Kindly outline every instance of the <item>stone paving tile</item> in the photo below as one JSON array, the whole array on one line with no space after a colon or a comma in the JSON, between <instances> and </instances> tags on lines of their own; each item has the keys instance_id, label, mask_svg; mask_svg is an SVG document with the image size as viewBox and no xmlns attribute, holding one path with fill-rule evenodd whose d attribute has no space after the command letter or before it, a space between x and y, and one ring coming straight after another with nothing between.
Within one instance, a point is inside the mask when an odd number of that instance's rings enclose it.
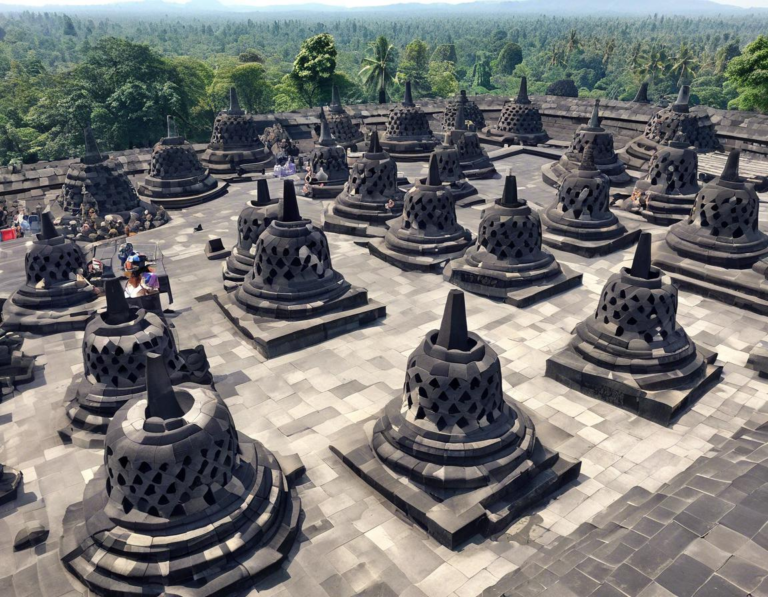
<instances>
[{"instance_id":1,"label":"stone paving tile","mask_svg":"<svg viewBox=\"0 0 768 597\"><path fill-rule=\"evenodd\" d=\"M454 553L436 543L339 462L329 451L330 436L376 415L403 384L405 360L427 331L438 326L449 285L436 275L403 272L376 259L350 237L328 234L334 267L353 284L367 287L370 298L387 305L387 317L371 326L266 362L233 328L209 297L221 288L221 262L205 260L202 247L209 238L221 237L226 247L234 244L236 216L257 185L237 182L228 194L210 203L173 213L171 224L141 236L161 244L175 297L170 317L184 349L202 342L209 356L217 387L229 406L239 430L282 454L299 454L308 469L298 488L305 512L302 535L283 569L245 594L287 597L375 595L470 597L491 589L504 576L533 572L526 565L543 547L555 545L639 485L644 492L655 491L728 440L767 401L768 383L744 366L746 353L768 336L768 318L681 291L678 318L695 340L719 352L725 378L667 430L542 377L546 359L565 345L575 324L592 313L605 279L631 261L632 249L592 260L556 251L557 260L584 274L583 286L522 310L467 294L469 327L486 339L500 355L506 391L527 408L575 437L562 450L582 460L582 477L493 539L476 538ZM37 356L35 381L0 404L0 461L23 471L25 484L17 502L0 507L0 594L41 594L41 583L51 583L51 594L79 593L61 567L56 554L64 510L82 496L84 485L102 461L101 453L62 445L57 432L65 388L80 369L82 331L25 340L24 351ZM749 538L740 533L752 520L743 512L724 518L703 539L697 536L680 548L690 560L719 571L696 590L740 591L758 581L754 569L767 547L759 534ZM613 583L602 584L595 594L614 594L604 587L639 585L642 579L619 564L628 549L642 551L636 543L668 514L661 510L647 517L620 550L574 560L560 594L574 594L612 561ZM517 174L521 193L538 210L554 200L555 192L541 181L540 168L547 160L523 154L496 162L498 172ZM16 290L26 247L24 242L0 250L0 296ZM15 555L8 540L32 517L51 529L45 547ZM460 224L476 231L483 205L457 210ZM500 179L473 181L487 201L501 195ZM301 211L318 223L325 202L299 198ZM670 594L656 579L641 590L643 597ZM519 595L532 594L550 582L539 574ZM426 170L421 164L400 164L410 180ZM718 490L702 484L687 489L697 496ZM269 181L273 196L280 196L281 181ZM642 222L641 227L661 236L664 230ZM726 567L721 554L739 558Z\"/></svg>"}]
</instances>

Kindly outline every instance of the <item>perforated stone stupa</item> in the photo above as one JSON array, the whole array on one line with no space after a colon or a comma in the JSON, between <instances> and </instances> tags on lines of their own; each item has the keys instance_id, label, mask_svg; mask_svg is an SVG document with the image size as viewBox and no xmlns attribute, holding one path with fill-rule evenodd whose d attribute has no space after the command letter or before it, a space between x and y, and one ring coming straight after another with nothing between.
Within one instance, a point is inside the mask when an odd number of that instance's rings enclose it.
<instances>
[{"instance_id":1,"label":"perforated stone stupa","mask_svg":"<svg viewBox=\"0 0 768 597\"><path fill-rule=\"evenodd\" d=\"M278 218L272 221L258 239L255 249L253 268L236 292L215 294L214 299L227 317L244 336L249 339L260 353L269 358L297 350L353 330L385 316L385 307L374 301L369 301L366 289L351 286L338 271L333 270L327 238L322 230L300 215L292 181L286 180Z\"/></svg>"},{"instance_id":2,"label":"perforated stone stupa","mask_svg":"<svg viewBox=\"0 0 768 597\"><path fill-rule=\"evenodd\" d=\"M444 134L444 145L456 148L462 173L467 179L481 179L493 177L496 173L496 169L485 150L481 146L480 139L477 133L467 130L465 115L465 106L459 102L456 112L453 128Z\"/></svg>"},{"instance_id":3,"label":"perforated stone stupa","mask_svg":"<svg viewBox=\"0 0 768 597\"><path fill-rule=\"evenodd\" d=\"M27 356L22 352L23 338L17 334L6 330L0 327L0 398L13 391L15 386L32 380L34 376L33 370L34 358Z\"/></svg>"},{"instance_id":4,"label":"perforated stone stupa","mask_svg":"<svg viewBox=\"0 0 768 597\"><path fill-rule=\"evenodd\" d=\"M740 149L730 152L722 174L702 187L687 218L669 228L665 241L659 242L654 252L654 264L668 272L679 286L740 306L749 308L762 313L768 313L768 236L761 231L758 224L759 198L753 185L739 175Z\"/></svg>"},{"instance_id":5,"label":"perforated stone stupa","mask_svg":"<svg viewBox=\"0 0 768 597\"><path fill-rule=\"evenodd\" d=\"M437 162L440 179L443 184L447 184L453 197L455 206L466 207L483 202L482 198L478 196L478 189L468 181L464 175L460 160L458 148L454 146L441 144L436 147L433 154ZM427 182L425 177L421 182Z\"/></svg>"},{"instance_id":6,"label":"perforated stone stupa","mask_svg":"<svg viewBox=\"0 0 768 597\"><path fill-rule=\"evenodd\" d=\"M323 227L325 231L364 237L383 236L386 230L384 223L402 214L404 193L397 187L397 165L391 157L381 149L377 131L372 131L368 151L351 167L348 181L343 190L332 204L328 205L323 215Z\"/></svg>"},{"instance_id":7,"label":"perforated stone stupa","mask_svg":"<svg viewBox=\"0 0 768 597\"><path fill-rule=\"evenodd\" d=\"M651 266L651 233L642 233L632 266L610 277L603 289L594 315L577 326L571 344L547 361L546 375L572 388L631 411L660 424L669 425L680 412L708 391L719 379L723 367L713 366L717 355L697 347L676 320L678 302L677 289L661 270Z\"/></svg>"},{"instance_id":8,"label":"perforated stone stupa","mask_svg":"<svg viewBox=\"0 0 768 597\"><path fill-rule=\"evenodd\" d=\"M534 146L547 142L549 137L543 128L541 116L538 109L529 99L527 89L527 77L522 77L517 98L506 101L503 107L497 125L483 128L484 140L498 145L515 144Z\"/></svg>"},{"instance_id":9,"label":"perforated stone stupa","mask_svg":"<svg viewBox=\"0 0 768 597\"><path fill-rule=\"evenodd\" d=\"M694 203L700 188L698 181L698 154L692 147L688 146L682 133L678 133L673 140L664 141L650 160L648 172L644 179L637 181L634 191L629 201L629 208L638 211L649 222L660 225L669 226L687 218Z\"/></svg>"},{"instance_id":10,"label":"perforated stone stupa","mask_svg":"<svg viewBox=\"0 0 768 597\"><path fill-rule=\"evenodd\" d=\"M184 595L195 596L232 595L278 569L294 543L300 524L301 501L276 457L262 444L238 432L226 404L215 391L192 385L172 387L163 356L148 354L146 365L146 394L132 400L117 412L107 432L104 462L86 486L82 502L69 506L64 517L59 553L66 569L93 593L111 597L130 595Z\"/></svg>"},{"instance_id":11,"label":"perforated stone stupa","mask_svg":"<svg viewBox=\"0 0 768 597\"><path fill-rule=\"evenodd\" d=\"M445 109L442 122L444 131L449 132L455 129L459 107L463 108L465 119L464 126L474 131L481 131L486 125L484 114L474 101L469 100L465 90L461 90L459 96L455 99L446 103ZM468 127L466 121L471 122L471 127Z\"/></svg>"},{"instance_id":12,"label":"perforated stone stupa","mask_svg":"<svg viewBox=\"0 0 768 597\"><path fill-rule=\"evenodd\" d=\"M21 472L0 462L0 505L10 502L16 499L19 487L24 477Z\"/></svg>"},{"instance_id":13,"label":"perforated stone stupa","mask_svg":"<svg viewBox=\"0 0 768 597\"><path fill-rule=\"evenodd\" d=\"M678 133L684 134L686 144L692 146L700 153L714 151L722 148L721 144L717 137L715 126L705 111L699 111L695 113L690 112L689 100L690 96L690 87L686 85L680 88L677 100L672 104L656 113L647 124L643 135L631 141L623 150L619 152L619 156L626 165L634 169L647 170L651 158L658 149L660 144L668 140L673 140Z\"/></svg>"},{"instance_id":14,"label":"perforated stone stupa","mask_svg":"<svg viewBox=\"0 0 768 597\"><path fill-rule=\"evenodd\" d=\"M413 102L410 81L406 81L403 102L390 110L385 131L380 140L382 148L398 161L427 161L430 154L437 144L429 123L427 115Z\"/></svg>"},{"instance_id":15,"label":"perforated stone stupa","mask_svg":"<svg viewBox=\"0 0 768 597\"><path fill-rule=\"evenodd\" d=\"M233 247L230 255L222 266L222 273L225 289L232 290L241 284L253 267L256 242L263 231L267 228L271 221L278 217L278 200L271 199L267 179L258 179L257 184L256 199L248 201L238 217L237 224L238 239L237 244Z\"/></svg>"},{"instance_id":16,"label":"perforated stone stupa","mask_svg":"<svg viewBox=\"0 0 768 597\"><path fill-rule=\"evenodd\" d=\"M377 420L345 430L341 438L330 447L351 469L442 544L454 549L475 534L492 535L502 532L524 509L578 476L580 464L557 454L555 447L547 445L546 425L535 424L527 413L513 400L503 393L500 361L494 350L475 333L468 332L463 293L456 289L449 293L440 329L430 331L409 358L402 393L389 402Z\"/></svg>"},{"instance_id":17,"label":"perforated stone stupa","mask_svg":"<svg viewBox=\"0 0 768 597\"><path fill-rule=\"evenodd\" d=\"M69 163L61 192L57 200L60 206L69 216L82 217L83 203L88 207L93 206L102 217L111 214L125 214L140 207L139 197L131 182L125 174L120 163L106 155L100 153L90 127L86 127L84 131L85 143L85 155L79 160Z\"/></svg>"},{"instance_id":18,"label":"perforated stone stupa","mask_svg":"<svg viewBox=\"0 0 768 597\"><path fill-rule=\"evenodd\" d=\"M627 247L636 242L640 232L636 225L631 225L630 231L609 208L610 180L594 165L592 145L588 145L579 169L566 175L559 189L556 201L542 213L541 220L547 230L544 239L544 245L589 257L608 254Z\"/></svg>"},{"instance_id":19,"label":"perforated stone stupa","mask_svg":"<svg viewBox=\"0 0 768 597\"><path fill-rule=\"evenodd\" d=\"M327 120L330 133L333 139L340 145L353 151L357 150L357 144L364 140L364 136L359 127L353 121L342 105L340 98L338 87L333 84L332 91L332 100L330 105L327 110Z\"/></svg>"},{"instance_id":20,"label":"perforated stone stupa","mask_svg":"<svg viewBox=\"0 0 768 597\"><path fill-rule=\"evenodd\" d=\"M631 179L624 164L618 157L614 149L613 135L600 126L599 111L599 100L595 100L592 114L589 123L578 128L574 134L569 148L558 161L545 164L542 168L542 178L544 182L558 188L567 174L580 169L586 147L592 147L594 164L598 169L609 178L612 186L626 185Z\"/></svg>"},{"instance_id":21,"label":"perforated stone stupa","mask_svg":"<svg viewBox=\"0 0 768 597\"><path fill-rule=\"evenodd\" d=\"M25 257L26 282L4 302L2 314L2 325L5 330L30 332L38 334L47 334L84 329L88 319L102 303L98 298L95 288L80 275L86 269L86 257L79 245L57 233L50 211L46 211L41 216L42 230L33 241Z\"/></svg>"},{"instance_id":22,"label":"perforated stone stupa","mask_svg":"<svg viewBox=\"0 0 768 597\"><path fill-rule=\"evenodd\" d=\"M181 208L199 204L221 196L226 190L228 183L218 181L201 165L194 147L178 134L173 116L167 116L168 130L167 137L161 139L153 148L148 175L139 189L139 194L142 198L167 208Z\"/></svg>"},{"instance_id":23,"label":"perforated stone stupa","mask_svg":"<svg viewBox=\"0 0 768 597\"><path fill-rule=\"evenodd\" d=\"M203 345L190 350L178 351L172 331L161 316L150 311L129 306L124 294L123 283L119 278L111 278L104 283L108 308L91 319L86 327L82 345L83 364L84 372L74 377L65 395L65 425L59 432L62 438L84 448L103 448L108 425L118 410L127 402L143 393L146 387L146 355L153 352L163 359L173 383L191 382L201 384L209 384L213 381Z\"/></svg>"},{"instance_id":24,"label":"perforated stone stupa","mask_svg":"<svg viewBox=\"0 0 768 597\"><path fill-rule=\"evenodd\" d=\"M347 162L346 149L337 143L331 136L328 125L323 112L320 113L321 125L320 136L308 158L308 168L303 189L303 194L308 197L317 199L334 198L342 191L348 179L349 169Z\"/></svg>"},{"instance_id":25,"label":"perforated stone stupa","mask_svg":"<svg viewBox=\"0 0 768 597\"><path fill-rule=\"evenodd\" d=\"M444 278L464 290L503 301L518 307L524 307L581 284L582 275L559 263L551 253L542 247L542 229L538 214L532 210L525 200L518 198L517 180L510 174L506 178L503 196L484 212L479 227L476 244L468 249L464 256L449 262L443 273Z\"/></svg>"},{"instance_id":26,"label":"perforated stone stupa","mask_svg":"<svg viewBox=\"0 0 768 597\"><path fill-rule=\"evenodd\" d=\"M400 218L389 223L389 228L383 239L372 239L369 244L369 250L371 254L402 269L430 272L440 272L448 261L461 256L472 241L472 233L457 222L454 197L449 187L442 184L436 154L432 154L429 164L428 176L425 181L419 181L406 193L403 212Z\"/></svg>"},{"instance_id":27,"label":"perforated stone stupa","mask_svg":"<svg viewBox=\"0 0 768 597\"><path fill-rule=\"evenodd\" d=\"M230 109L219 112L215 119L210 142L202 157L202 163L214 176L235 177L243 174L263 171L274 166L274 158L270 150L266 148L260 139L255 120L240 108L235 88L230 88Z\"/></svg>"}]
</instances>

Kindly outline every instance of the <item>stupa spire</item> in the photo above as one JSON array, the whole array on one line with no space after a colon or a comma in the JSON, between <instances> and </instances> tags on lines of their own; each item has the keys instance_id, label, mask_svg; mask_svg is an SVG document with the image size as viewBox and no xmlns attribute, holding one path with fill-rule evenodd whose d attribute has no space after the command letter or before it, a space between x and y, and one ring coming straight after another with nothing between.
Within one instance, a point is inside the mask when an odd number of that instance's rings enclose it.
<instances>
[{"instance_id":1,"label":"stupa spire","mask_svg":"<svg viewBox=\"0 0 768 597\"><path fill-rule=\"evenodd\" d=\"M690 92L690 85L683 85L680 89L677 99L673 105L672 109L677 112L687 112L689 108Z\"/></svg>"},{"instance_id":2,"label":"stupa spire","mask_svg":"<svg viewBox=\"0 0 768 597\"><path fill-rule=\"evenodd\" d=\"M594 103L592 114L589 123L589 128L594 129L599 129L600 127L599 112L599 108L600 102L597 98Z\"/></svg>"},{"instance_id":3,"label":"stupa spire","mask_svg":"<svg viewBox=\"0 0 768 597\"><path fill-rule=\"evenodd\" d=\"M321 125L320 134L318 141L318 145L328 147L335 146L336 144L331 134L329 129L327 120L325 116L324 111L321 110L320 115L320 121Z\"/></svg>"},{"instance_id":4,"label":"stupa spire","mask_svg":"<svg viewBox=\"0 0 768 597\"><path fill-rule=\"evenodd\" d=\"M332 91L331 108L341 108L341 104L338 86L334 84L332 87Z\"/></svg>"},{"instance_id":5,"label":"stupa spire","mask_svg":"<svg viewBox=\"0 0 768 597\"><path fill-rule=\"evenodd\" d=\"M178 136L177 129L174 117L171 115L167 115L167 138L174 138Z\"/></svg>"},{"instance_id":6,"label":"stupa spire","mask_svg":"<svg viewBox=\"0 0 768 597\"><path fill-rule=\"evenodd\" d=\"M456 289L452 289L449 293L446 303L441 324L435 344L448 350L453 350L466 351L469 347L469 339L467 327L464 293Z\"/></svg>"},{"instance_id":7,"label":"stupa spire","mask_svg":"<svg viewBox=\"0 0 768 597\"><path fill-rule=\"evenodd\" d=\"M596 167L594 159L594 149L592 144L588 144L584 151L582 161L579 170L584 171L592 171L596 170Z\"/></svg>"},{"instance_id":8,"label":"stupa spire","mask_svg":"<svg viewBox=\"0 0 768 597\"><path fill-rule=\"evenodd\" d=\"M48 209L42 213L41 218L41 239L48 240L61 236L57 231L54 224L53 217L50 211Z\"/></svg>"},{"instance_id":9,"label":"stupa spire","mask_svg":"<svg viewBox=\"0 0 768 597\"><path fill-rule=\"evenodd\" d=\"M126 322L131 319L131 313L129 305L125 296L125 292L120 278L108 278L104 284L107 307L106 314L106 318L110 324L118 324Z\"/></svg>"},{"instance_id":10,"label":"stupa spire","mask_svg":"<svg viewBox=\"0 0 768 597\"><path fill-rule=\"evenodd\" d=\"M428 175L426 181L426 186L442 186L442 181L440 177L439 167L436 154L432 153L430 157Z\"/></svg>"},{"instance_id":11,"label":"stupa spire","mask_svg":"<svg viewBox=\"0 0 768 597\"><path fill-rule=\"evenodd\" d=\"M633 103L643 103L645 104L650 103L647 95L648 91L648 82L644 81L639 88L635 97L633 100Z\"/></svg>"},{"instance_id":12,"label":"stupa spire","mask_svg":"<svg viewBox=\"0 0 768 597\"><path fill-rule=\"evenodd\" d=\"M528 94L527 77L523 76L521 79L518 95L515 101L516 104L531 104Z\"/></svg>"},{"instance_id":13,"label":"stupa spire","mask_svg":"<svg viewBox=\"0 0 768 597\"><path fill-rule=\"evenodd\" d=\"M720 177L720 181L733 182L740 182L741 180L739 173L740 157L741 149L734 149L729 153L722 173Z\"/></svg>"},{"instance_id":14,"label":"stupa spire","mask_svg":"<svg viewBox=\"0 0 768 597\"><path fill-rule=\"evenodd\" d=\"M229 113L238 113L242 111L239 102L237 92L235 87L230 87L230 102Z\"/></svg>"},{"instance_id":15,"label":"stupa spire","mask_svg":"<svg viewBox=\"0 0 768 597\"><path fill-rule=\"evenodd\" d=\"M404 97L402 103L403 106L411 107L416 106L412 98L411 81L405 81L405 88Z\"/></svg>"},{"instance_id":16,"label":"stupa spire","mask_svg":"<svg viewBox=\"0 0 768 597\"><path fill-rule=\"evenodd\" d=\"M97 144L91 128L89 125L84 128L85 148L85 157L88 158L100 159L101 155Z\"/></svg>"},{"instance_id":17,"label":"stupa spire","mask_svg":"<svg viewBox=\"0 0 768 597\"><path fill-rule=\"evenodd\" d=\"M644 279L649 279L651 271L651 247L652 235L648 232L643 232L640 237L638 243L630 272L633 277Z\"/></svg>"},{"instance_id":18,"label":"stupa spire","mask_svg":"<svg viewBox=\"0 0 768 597\"><path fill-rule=\"evenodd\" d=\"M461 131L466 130L466 121L464 109L464 104L460 102L457 105L457 109L455 121L454 126L454 130Z\"/></svg>"},{"instance_id":19,"label":"stupa spire","mask_svg":"<svg viewBox=\"0 0 768 597\"><path fill-rule=\"evenodd\" d=\"M505 184L502 196L499 204L504 207L508 207L512 208L521 206L523 204L519 201L516 175L508 174L505 180Z\"/></svg>"},{"instance_id":20,"label":"stupa spire","mask_svg":"<svg viewBox=\"0 0 768 597\"><path fill-rule=\"evenodd\" d=\"M146 370L147 404L145 415L146 419L157 417L165 420L183 417L184 411L179 403L173 388L163 357L155 353L148 353Z\"/></svg>"},{"instance_id":21,"label":"stupa spire","mask_svg":"<svg viewBox=\"0 0 768 597\"><path fill-rule=\"evenodd\" d=\"M257 189L255 205L267 205L271 203L271 200L268 182L267 178L262 178L257 180Z\"/></svg>"},{"instance_id":22,"label":"stupa spire","mask_svg":"<svg viewBox=\"0 0 768 597\"><path fill-rule=\"evenodd\" d=\"M279 218L280 222L297 222L302 220L298 205L294 183L290 180L284 180L283 197L280 203Z\"/></svg>"},{"instance_id":23,"label":"stupa spire","mask_svg":"<svg viewBox=\"0 0 768 597\"><path fill-rule=\"evenodd\" d=\"M382 152L381 146L380 145L378 131L374 130L370 136L369 144L368 153L374 154L378 154Z\"/></svg>"}]
</instances>

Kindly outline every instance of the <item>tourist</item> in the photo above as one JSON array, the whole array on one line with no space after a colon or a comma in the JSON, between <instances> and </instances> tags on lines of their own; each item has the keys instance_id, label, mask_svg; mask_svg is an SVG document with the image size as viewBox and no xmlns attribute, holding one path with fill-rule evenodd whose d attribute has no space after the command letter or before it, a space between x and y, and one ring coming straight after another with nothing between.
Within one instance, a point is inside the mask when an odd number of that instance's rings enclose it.
<instances>
[{"instance_id":1,"label":"tourist","mask_svg":"<svg viewBox=\"0 0 768 597\"><path fill-rule=\"evenodd\" d=\"M127 298L136 298L158 293L159 291L159 282L156 274L148 267L146 255L138 253L132 253L127 259L125 263L125 271L128 278L125 288L125 294Z\"/></svg>"}]
</instances>

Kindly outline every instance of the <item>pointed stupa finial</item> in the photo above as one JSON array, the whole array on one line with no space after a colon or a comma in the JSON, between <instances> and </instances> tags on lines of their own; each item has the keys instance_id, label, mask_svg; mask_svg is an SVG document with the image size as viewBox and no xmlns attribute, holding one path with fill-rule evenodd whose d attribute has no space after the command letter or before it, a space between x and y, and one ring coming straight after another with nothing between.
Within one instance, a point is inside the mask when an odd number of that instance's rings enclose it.
<instances>
[{"instance_id":1,"label":"pointed stupa finial","mask_svg":"<svg viewBox=\"0 0 768 597\"><path fill-rule=\"evenodd\" d=\"M523 76L521 79L518 95L515 101L516 104L531 104L528 94L527 77Z\"/></svg>"},{"instance_id":2,"label":"pointed stupa finial","mask_svg":"<svg viewBox=\"0 0 768 597\"><path fill-rule=\"evenodd\" d=\"M257 180L256 205L265 205L269 204L271 200L268 182L267 178L262 178Z\"/></svg>"},{"instance_id":3,"label":"pointed stupa finial","mask_svg":"<svg viewBox=\"0 0 768 597\"><path fill-rule=\"evenodd\" d=\"M600 100L595 98L592 114L589 123L588 127L591 129L600 129L599 110Z\"/></svg>"},{"instance_id":4,"label":"pointed stupa finial","mask_svg":"<svg viewBox=\"0 0 768 597\"><path fill-rule=\"evenodd\" d=\"M505 186L499 204L504 207L514 208L523 205L519 200L516 176L508 174L505 179Z\"/></svg>"},{"instance_id":5,"label":"pointed stupa finial","mask_svg":"<svg viewBox=\"0 0 768 597\"><path fill-rule=\"evenodd\" d=\"M689 110L690 90L690 85L683 85L680 89L677 99L673 105L672 109L677 112L686 112Z\"/></svg>"},{"instance_id":6,"label":"pointed stupa finial","mask_svg":"<svg viewBox=\"0 0 768 597\"><path fill-rule=\"evenodd\" d=\"M125 296L125 291L122 283L119 278L109 278L104 281L104 286L107 306L106 315L107 322L112 325L126 322L130 320L132 315L129 305Z\"/></svg>"},{"instance_id":7,"label":"pointed stupa finial","mask_svg":"<svg viewBox=\"0 0 768 597\"><path fill-rule=\"evenodd\" d=\"M641 85L637 92L635 97L632 101L635 103L641 103L646 104L650 103L648 96L648 82L644 81Z\"/></svg>"},{"instance_id":8,"label":"pointed stupa finial","mask_svg":"<svg viewBox=\"0 0 768 597\"><path fill-rule=\"evenodd\" d=\"M40 238L44 240L49 240L61 236L56 229L54 224L53 217L49 209L46 209L41 215L41 231Z\"/></svg>"},{"instance_id":9,"label":"pointed stupa finial","mask_svg":"<svg viewBox=\"0 0 768 597\"><path fill-rule=\"evenodd\" d=\"M367 153L372 154L378 154L382 153L382 150L380 144L378 132L377 130L372 131L370 136L369 145Z\"/></svg>"},{"instance_id":10,"label":"pointed stupa finial","mask_svg":"<svg viewBox=\"0 0 768 597\"><path fill-rule=\"evenodd\" d=\"M466 131L466 123L465 112L463 103L459 102L457 105L457 108L454 125L454 130L459 131Z\"/></svg>"},{"instance_id":11,"label":"pointed stupa finial","mask_svg":"<svg viewBox=\"0 0 768 597\"><path fill-rule=\"evenodd\" d=\"M459 102L462 104L466 104L468 101L467 94L466 90L462 89L463 90L460 90Z\"/></svg>"},{"instance_id":12,"label":"pointed stupa finial","mask_svg":"<svg viewBox=\"0 0 768 597\"><path fill-rule=\"evenodd\" d=\"M338 87L335 83L332 86L332 94L331 107L337 107L341 108L341 102Z\"/></svg>"},{"instance_id":13,"label":"pointed stupa finial","mask_svg":"<svg viewBox=\"0 0 768 597\"><path fill-rule=\"evenodd\" d=\"M85 158L97 161L101 159L101 155L90 125L84 128L85 150Z\"/></svg>"},{"instance_id":14,"label":"pointed stupa finial","mask_svg":"<svg viewBox=\"0 0 768 597\"><path fill-rule=\"evenodd\" d=\"M637 278L646 279L650 279L651 269L651 248L652 234L649 232L643 232L640 236L629 275Z\"/></svg>"},{"instance_id":15,"label":"pointed stupa finial","mask_svg":"<svg viewBox=\"0 0 768 597\"><path fill-rule=\"evenodd\" d=\"M229 112L235 114L242 112L239 102L237 92L235 87L230 87L230 103Z\"/></svg>"},{"instance_id":16,"label":"pointed stupa finial","mask_svg":"<svg viewBox=\"0 0 768 597\"><path fill-rule=\"evenodd\" d=\"M282 222L298 222L302 220L301 214L300 213L293 180L284 180L283 192L283 196L280 202L279 211L279 220Z\"/></svg>"},{"instance_id":17,"label":"pointed stupa finial","mask_svg":"<svg viewBox=\"0 0 768 597\"><path fill-rule=\"evenodd\" d=\"M327 120L323 111L321 111L320 116L320 135L317 144L320 146L329 147L337 145L330 132Z\"/></svg>"},{"instance_id":18,"label":"pointed stupa finial","mask_svg":"<svg viewBox=\"0 0 768 597\"><path fill-rule=\"evenodd\" d=\"M167 115L167 138L174 138L178 136L177 129L174 117L171 115Z\"/></svg>"},{"instance_id":19,"label":"pointed stupa finial","mask_svg":"<svg viewBox=\"0 0 768 597\"><path fill-rule=\"evenodd\" d=\"M162 356L155 353L147 353L146 372L147 406L145 413L146 419L157 417L164 420L183 417L184 411L180 405L173 389L172 383Z\"/></svg>"},{"instance_id":20,"label":"pointed stupa finial","mask_svg":"<svg viewBox=\"0 0 768 597\"><path fill-rule=\"evenodd\" d=\"M724 168L720 177L719 177L721 181L732 182L740 182L741 180L739 173L740 157L741 149L733 149L728 156Z\"/></svg>"},{"instance_id":21,"label":"pointed stupa finial","mask_svg":"<svg viewBox=\"0 0 768 597\"><path fill-rule=\"evenodd\" d=\"M411 81L406 81L405 86L404 99L403 97L402 105L407 107L411 107L415 106L412 98Z\"/></svg>"},{"instance_id":22,"label":"pointed stupa finial","mask_svg":"<svg viewBox=\"0 0 768 597\"><path fill-rule=\"evenodd\" d=\"M426 181L426 186L442 186L442 181L440 175L438 162L436 153L433 152L430 156L429 164L428 169L428 175Z\"/></svg>"},{"instance_id":23,"label":"pointed stupa finial","mask_svg":"<svg viewBox=\"0 0 768 597\"><path fill-rule=\"evenodd\" d=\"M579 170L584 171L593 171L597 170L594 159L594 149L593 145L589 142L584 150L581 163Z\"/></svg>"},{"instance_id":24,"label":"pointed stupa finial","mask_svg":"<svg viewBox=\"0 0 768 597\"><path fill-rule=\"evenodd\" d=\"M466 351L469 347L469 339L468 335L464 293L456 288L449 291L445 306L442 320L435 345L439 346L445 349L450 350Z\"/></svg>"},{"instance_id":25,"label":"pointed stupa finial","mask_svg":"<svg viewBox=\"0 0 768 597\"><path fill-rule=\"evenodd\" d=\"M386 95L386 91L383 87L379 89L378 98L378 102L379 104L383 104L387 103Z\"/></svg>"}]
</instances>

